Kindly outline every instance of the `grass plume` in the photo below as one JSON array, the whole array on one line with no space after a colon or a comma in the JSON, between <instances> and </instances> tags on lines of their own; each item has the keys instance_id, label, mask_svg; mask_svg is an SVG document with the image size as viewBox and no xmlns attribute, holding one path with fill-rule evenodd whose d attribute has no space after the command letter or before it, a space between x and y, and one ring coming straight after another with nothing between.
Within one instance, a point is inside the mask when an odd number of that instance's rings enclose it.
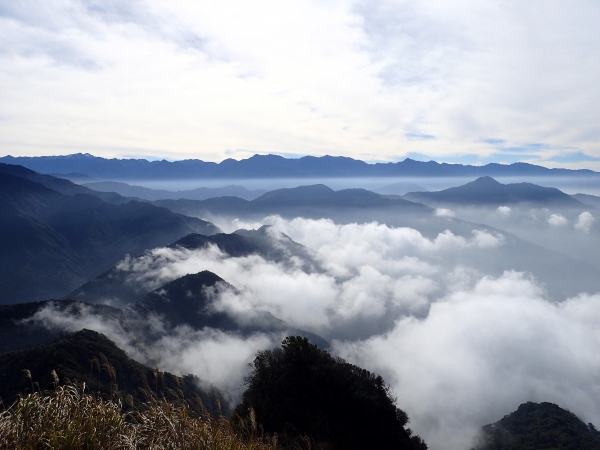
<instances>
[{"instance_id":1,"label":"grass plume","mask_svg":"<svg viewBox=\"0 0 600 450\"><path fill-rule=\"evenodd\" d=\"M103 399L100 395L88 393L84 387L70 384L56 387L54 391L43 393L35 392L22 397L9 408L0 413L0 450L32 450L50 448L56 450L95 449L134 450L166 449L171 450L276 450L277 444L268 438L259 437L234 430L227 419L194 414L184 403L176 404L162 400L150 401L143 409L124 412L120 401Z\"/></svg>"}]
</instances>

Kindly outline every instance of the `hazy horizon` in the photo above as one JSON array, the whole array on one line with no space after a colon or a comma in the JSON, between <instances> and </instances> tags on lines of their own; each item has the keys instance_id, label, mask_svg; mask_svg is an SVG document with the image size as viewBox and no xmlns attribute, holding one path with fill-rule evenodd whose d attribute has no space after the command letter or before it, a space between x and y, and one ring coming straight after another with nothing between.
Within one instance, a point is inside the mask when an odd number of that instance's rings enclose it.
<instances>
[{"instance_id":1,"label":"hazy horizon","mask_svg":"<svg viewBox=\"0 0 600 450\"><path fill-rule=\"evenodd\" d=\"M303 178L247 179L242 178L167 180L115 179L109 181L117 181L126 183L133 186L139 186L157 190L178 191L190 190L202 187L219 188L234 185L238 185L250 190L256 190L260 189L271 190L319 184L323 184L334 190L357 188L372 190L377 190L396 183L413 183L421 186L429 191L435 191L463 185L474 180L479 177L470 177L373 177ZM600 196L600 184L595 180L588 180L575 177L492 177L503 184L527 182L546 187L555 187L570 195L580 193ZM77 184L85 184L93 181L78 181ZM105 181L99 179L94 181Z\"/></svg>"}]
</instances>

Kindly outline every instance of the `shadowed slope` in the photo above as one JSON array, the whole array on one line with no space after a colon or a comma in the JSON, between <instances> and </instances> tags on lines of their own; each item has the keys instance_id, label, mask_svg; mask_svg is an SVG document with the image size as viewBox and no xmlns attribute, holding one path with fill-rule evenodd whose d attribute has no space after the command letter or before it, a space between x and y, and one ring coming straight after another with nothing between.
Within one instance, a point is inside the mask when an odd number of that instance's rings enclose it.
<instances>
[{"instance_id":1,"label":"shadowed slope","mask_svg":"<svg viewBox=\"0 0 600 450\"><path fill-rule=\"evenodd\" d=\"M4 173L24 178L30 181L36 182L61 193L67 195L86 194L94 196L111 203L119 204L128 202L130 199L113 192L99 192L74 183L69 180L54 176L45 174L41 174L19 165L5 164L0 162L0 173Z\"/></svg>"},{"instance_id":2,"label":"shadowed slope","mask_svg":"<svg viewBox=\"0 0 600 450\"><path fill-rule=\"evenodd\" d=\"M134 311L147 315L151 313L160 315L172 326L187 324L195 329L201 329L207 326L225 330L230 330L238 328L235 321L226 314L211 309L211 295L219 290L218 284L231 288L221 278L209 271L203 271L198 273L186 275L168 283L146 295L144 299L133 307Z\"/></svg>"},{"instance_id":3,"label":"shadowed slope","mask_svg":"<svg viewBox=\"0 0 600 450\"><path fill-rule=\"evenodd\" d=\"M197 403L197 395L208 409L217 412L217 407L214 397L202 391L199 387L200 380L192 376L178 377L166 372L158 372L131 359L113 342L100 333L84 329L52 343L16 352L0 354L0 397L6 404L10 404L16 396L32 390L32 382L37 382L40 389L49 389L54 386L51 371L55 370L60 381L85 382L89 389L106 394L117 391L121 398L131 395L138 407L153 395L173 400L178 400L184 397L191 403ZM30 371L31 380L23 374L25 369Z\"/></svg>"},{"instance_id":4,"label":"shadowed slope","mask_svg":"<svg viewBox=\"0 0 600 450\"><path fill-rule=\"evenodd\" d=\"M84 281L107 269L128 254L139 254L150 248L164 245L192 232L213 233L219 230L211 224L195 218L186 217L149 204L133 201L117 205L105 202L96 197L83 194L64 195L43 185L18 176L0 172L0 274L0 304L39 300L62 296Z\"/></svg>"}]
</instances>

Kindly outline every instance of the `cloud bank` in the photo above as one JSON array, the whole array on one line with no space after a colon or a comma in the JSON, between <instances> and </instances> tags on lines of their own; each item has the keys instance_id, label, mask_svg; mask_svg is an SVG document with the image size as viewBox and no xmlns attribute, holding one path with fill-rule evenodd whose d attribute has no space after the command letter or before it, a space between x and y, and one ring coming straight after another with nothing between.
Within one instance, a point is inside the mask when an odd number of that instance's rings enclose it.
<instances>
[{"instance_id":1,"label":"cloud bank","mask_svg":"<svg viewBox=\"0 0 600 450\"><path fill-rule=\"evenodd\" d=\"M398 405L409 413L412 430L424 437L432 449L468 449L480 427L504 416L525 401L553 401L581 416L583 420L600 423L599 372L600 333L596 325L600 319L600 294L581 294L558 303L549 301L545 289L531 275L509 270L499 275L486 274L482 261L495 257L507 244L506 236L481 228L464 238L447 231L429 239L413 228L394 228L376 223L339 225L329 220L285 219L275 216L264 219L272 226L268 232L275 246L288 236L309 248L310 265L292 255L286 264L254 255L232 258L214 246L198 250L159 248L141 258L124 260L119 267L138 283L146 283L149 290L175 278L203 270L213 271L236 288L220 290L212 299L212 308L242 320L268 312L292 325L319 334L331 342L334 353L384 376L398 397ZM83 326L104 332L136 358L174 372L192 372L227 392L232 402L239 398L248 365L256 351L277 345L283 336L279 333L256 333L248 337L215 329L192 330L185 325L161 334L161 320L157 317L151 327L158 336L151 346L140 346L131 332L95 317L75 318L47 309L38 315L37 320L72 330ZM218 223L224 229L255 228L263 223Z\"/></svg>"},{"instance_id":2,"label":"cloud bank","mask_svg":"<svg viewBox=\"0 0 600 450\"><path fill-rule=\"evenodd\" d=\"M359 342L339 341L335 343L336 352L352 361L378 371L390 382L398 396L398 402L411 413L412 427L424 435L431 448L462 449L470 448L480 425L497 421L525 401L550 401L569 409L586 421L597 423L600 419L600 403L596 400L600 385L597 374L600 364L596 356L600 348L600 334L595 324L600 314L600 296L580 296L555 305L546 301L535 282L518 273L507 272L498 279L484 277L471 286L448 295L432 306L429 314L425 319L405 318L399 320L391 332Z\"/></svg>"}]
</instances>

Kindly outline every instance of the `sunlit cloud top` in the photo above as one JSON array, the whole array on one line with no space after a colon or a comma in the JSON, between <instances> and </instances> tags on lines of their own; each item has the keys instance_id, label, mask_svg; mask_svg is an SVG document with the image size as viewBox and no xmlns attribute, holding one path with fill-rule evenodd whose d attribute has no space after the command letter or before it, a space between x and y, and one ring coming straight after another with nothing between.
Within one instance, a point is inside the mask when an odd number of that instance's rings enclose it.
<instances>
[{"instance_id":1,"label":"sunlit cloud top","mask_svg":"<svg viewBox=\"0 0 600 450\"><path fill-rule=\"evenodd\" d=\"M271 1L57 0L53 1L9 0L0 3L0 146L2 155L43 155L87 152L104 157L197 158L216 161L267 153L287 155L343 155L370 161L396 161L409 157L475 164L526 161L553 167L584 167L600 170L600 85L597 81L600 70L600 3L591 0L557 1L380 1L308 0Z\"/></svg>"}]
</instances>

